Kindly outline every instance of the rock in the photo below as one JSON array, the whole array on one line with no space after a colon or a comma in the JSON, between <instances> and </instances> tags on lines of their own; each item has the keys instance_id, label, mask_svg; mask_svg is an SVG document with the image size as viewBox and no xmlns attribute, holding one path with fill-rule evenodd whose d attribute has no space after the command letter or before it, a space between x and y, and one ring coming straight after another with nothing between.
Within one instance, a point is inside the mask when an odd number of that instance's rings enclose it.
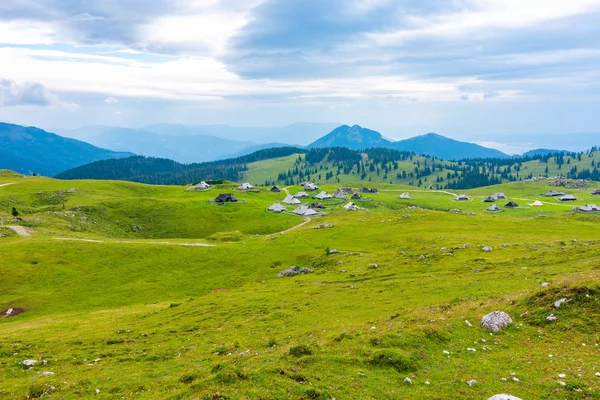
<instances>
[{"instance_id":1,"label":"rock","mask_svg":"<svg viewBox=\"0 0 600 400\"><path fill-rule=\"evenodd\" d=\"M285 277L289 277L311 273L314 271L308 268L292 267L287 269L280 272L277 276L278 278Z\"/></svg>"},{"instance_id":2,"label":"rock","mask_svg":"<svg viewBox=\"0 0 600 400\"><path fill-rule=\"evenodd\" d=\"M448 355L450 354L450 352L446 350L445 351L444 349L443 354Z\"/></svg>"},{"instance_id":3,"label":"rock","mask_svg":"<svg viewBox=\"0 0 600 400\"><path fill-rule=\"evenodd\" d=\"M38 376L41 377L45 377L54 375L54 372L46 371L48 372L43 372Z\"/></svg>"},{"instance_id":4,"label":"rock","mask_svg":"<svg viewBox=\"0 0 600 400\"><path fill-rule=\"evenodd\" d=\"M486 246L484 247L483 247L482 251L486 252L490 252L494 249L490 246Z\"/></svg>"},{"instance_id":5,"label":"rock","mask_svg":"<svg viewBox=\"0 0 600 400\"><path fill-rule=\"evenodd\" d=\"M467 320L465 320L465 324L470 327L474 326Z\"/></svg>"},{"instance_id":6,"label":"rock","mask_svg":"<svg viewBox=\"0 0 600 400\"><path fill-rule=\"evenodd\" d=\"M477 384L477 381L475 380L470 380L465 383L470 387L475 386L473 385Z\"/></svg>"},{"instance_id":7,"label":"rock","mask_svg":"<svg viewBox=\"0 0 600 400\"><path fill-rule=\"evenodd\" d=\"M488 314L483 317L481 323L481 327L488 329L495 333L506 327L513 322L509 315L501 311L495 311L489 314Z\"/></svg>"},{"instance_id":8,"label":"rock","mask_svg":"<svg viewBox=\"0 0 600 400\"><path fill-rule=\"evenodd\" d=\"M565 379L566 378L566 374L558 374L558 377L562 379Z\"/></svg>"},{"instance_id":9,"label":"rock","mask_svg":"<svg viewBox=\"0 0 600 400\"><path fill-rule=\"evenodd\" d=\"M558 300L554 303L554 307L558 309L561 305L562 304L569 301L571 301L566 298L563 298Z\"/></svg>"},{"instance_id":10,"label":"rock","mask_svg":"<svg viewBox=\"0 0 600 400\"><path fill-rule=\"evenodd\" d=\"M339 261L338 264L338 265L342 265L343 263L343 261Z\"/></svg>"},{"instance_id":11,"label":"rock","mask_svg":"<svg viewBox=\"0 0 600 400\"><path fill-rule=\"evenodd\" d=\"M542 288L547 288L549 285L549 283L547 282L543 282L541 285Z\"/></svg>"},{"instance_id":12,"label":"rock","mask_svg":"<svg viewBox=\"0 0 600 400\"><path fill-rule=\"evenodd\" d=\"M430 383L431 382L427 381L426 380L425 385L430 385Z\"/></svg>"},{"instance_id":13,"label":"rock","mask_svg":"<svg viewBox=\"0 0 600 400\"><path fill-rule=\"evenodd\" d=\"M413 384L411 379L407 377L404 379L404 383L411 384L411 385Z\"/></svg>"},{"instance_id":14,"label":"rock","mask_svg":"<svg viewBox=\"0 0 600 400\"><path fill-rule=\"evenodd\" d=\"M598 372L594 375L597 377L600 377L600 372Z\"/></svg>"},{"instance_id":15,"label":"rock","mask_svg":"<svg viewBox=\"0 0 600 400\"><path fill-rule=\"evenodd\" d=\"M562 386L566 386L566 383L561 381L557 382L557 383Z\"/></svg>"},{"instance_id":16,"label":"rock","mask_svg":"<svg viewBox=\"0 0 600 400\"><path fill-rule=\"evenodd\" d=\"M32 367L39 361L35 360L24 360L22 363L25 366Z\"/></svg>"},{"instance_id":17,"label":"rock","mask_svg":"<svg viewBox=\"0 0 600 400\"><path fill-rule=\"evenodd\" d=\"M499 394L491 397L487 400L521 400L523 399L507 394Z\"/></svg>"},{"instance_id":18,"label":"rock","mask_svg":"<svg viewBox=\"0 0 600 400\"><path fill-rule=\"evenodd\" d=\"M369 267L371 269L375 269L379 268L379 265L377 264L370 264Z\"/></svg>"},{"instance_id":19,"label":"rock","mask_svg":"<svg viewBox=\"0 0 600 400\"><path fill-rule=\"evenodd\" d=\"M333 249L329 251L329 254L335 254L339 253L339 251L335 249Z\"/></svg>"},{"instance_id":20,"label":"rock","mask_svg":"<svg viewBox=\"0 0 600 400\"><path fill-rule=\"evenodd\" d=\"M520 382L520 379L516 377L514 377L511 379L515 382Z\"/></svg>"},{"instance_id":21,"label":"rock","mask_svg":"<svg viewBox=\"0 0 600 400\"><path fill-rule=\"evenodd\" d=\"M468 351L476 352L476 349L474 348L467 348Z\"/></svg>"},{"instance_id":22,"label":"rock","mask_svg":"<svg viewBox=\"0 0 600 400\"><path fill-rule=\"evenodd\" d=\"M556 321L557 319L557 317L552 314L551 314L547 317L545 318L549 321Z\"/></svg>"}]
</instances>

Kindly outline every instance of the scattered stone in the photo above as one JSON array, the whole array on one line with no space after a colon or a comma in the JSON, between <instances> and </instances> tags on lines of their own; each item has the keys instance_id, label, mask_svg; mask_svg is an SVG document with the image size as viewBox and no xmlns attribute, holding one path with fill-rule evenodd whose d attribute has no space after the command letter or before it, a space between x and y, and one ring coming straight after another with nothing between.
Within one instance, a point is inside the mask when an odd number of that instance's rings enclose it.
<instances>
[{"instance_id":1,"label":"scattered stone","mask_svg":"<svg viewBox=\"0 0 600 400\"><path fill-rule=\"evenodd\" d=\"M549 321L556 321L557 319L556 315L555 317L554 314L550 314L546 319Z\"/></svg>"},{"instance_id":2,"label":"scattered stone","mask_svg":"<svg viewBox=\"0 0 600 400\"><path fill-rule=\"evenodd\" d=\"M339 261L338 264L338 265L342 265L343 263L343 261Z\"/></svg>"},{"instance_id":3,"label":"scattered stone","mask_svg":"<svg viewBox=\"0 0 600 400\"><path fill-rule=\"evenodd\" d=\"M319 225L315 226L314 230L315 229L327 229L332 228L335 226L332 224L322 224L324 225Z\"/></svg>"},{"instance_id":4,"label":"scattered stone","mask_svg":"<svg viewBox=\"0 0 600 400\"><path fill-rule=\"evenodd\" d=\"M522 399L511 395L505 394L499 394L491 397L487 400L522 400Z\"/></svg>"},{"instance_id":5,"label":"scattered stone","mask_svg":"<svg viewBox=\"0 0 600 400\"><path fill-rule=\"evenodd\" d=\"M474 348L467 348L468 351L476 352L476 349Z\"/></svg>"},{"instance_id":6,"label":"scattered stone","mask_svg":"<svg viewBox=\"0 0 600 400\"><path fill-rule=\"evenodd\" d=\"M339 253L337 249L333 249L329 251L329 254L335 254Z\"/></svg>"},{"instance_id":7,"label":"scattered stone","mask_svg":"<svg viewBox=\"0 0 600 400\"><path fill-rule=\"evenodd\" d=\"M481 323L481 327L488 329L495 333L506 327L513 322L511 317L507 314L501 311L495 311L491 313L486 315L482 319Z\"/></svg>"},{"instance_id":8,"label":"scattered stone","mask_svg":"<svg viewBox=\"0 0 600 400\"><path fill-rule=\"evenodd\" d=\"M464 244L463 247L465 249L472 247L472 245L468 243L466 244Z\"/></svg>"},{"instance_id":9,"label":"scattered stone","mask_svg":"<svg viewBox=\"0 0 600 400\"><path fill-rule=\"evenodd\" d=\"M100 393L100 389L96 388L98 389L95 389L95 393L98 394Z\"/></svg>"},{"instance_id":10,"label":"scattered stone","mask_svg":"<svg viewBox=\"0 0 600 400\"><path fill-rule=\"evenodd\" d=\"M24 360L22 363L25 366L32 367L39 361L35 360Z\"/></svg>"},{"instance_id":11,"label":"scattered stone","mask_svg":"<svg viewBox=\"0 0 600 400\"><path fill-rule=\"evenodd\" d=\"M558 376L559 378L564 379L566 378L566 374L562 373L564 374L558 374Z\"/></svg>"},{"instance_id":12,"label":"scattered stone","mask_svg":"<svg viewBox=\"0 0 600 400\"><path fill-rule=\"evenodd\" d=\"M562 386L566 386L566 383L561 381L557 382L557 383Z\"/></svg>"},{"instance_id":13,"label":"scattered stone","mask_svg":"<svg viewBox=\"0 0 600 400\"><path fill-rule=\"evenodd\" d=\"M560 309L561 304L571 301L566 298L563 298L558 300L554 303L554 307L558 309L559 307Z\"/></svg>"},{"instance_id":14,"label":"scattered stone","mask_svg":"<svg viewBox=\"0 0 600 400\"><path fill-rule=\"evenodd\" d=\"M445 351L444 349L443 354L448 355L450 354L450 352L446 350Z\"/></svg>"},{"instance_id":15,"label":"scattered stone","mask_svg":"<svg viewBox=\"0 0 600 400\"><path fill-rule=\"evenodd\" d=\"M138 232L142 231L143 228L140 226L133 225L132 224L131 229L134 232Z\"/></svg>"},{"instance_id":16,"label":"scattered stone","mask_svg":"<svg viewBox=\"0 0 600 400\"><path fill-rule=\"evenodd\" d=\"M285 277L290 277L298 275L308 274L313 272L313 270L308 268L302 268L295 266L297 267L292 267L284 270L280 272L277 276L278 278Z\"/></svg>"},{"instance_id":17,"label":"scattered stone","mask_svg":"<svg viewBox=\"0 0 600 400\"><path fill-rule=\"evenodd\" d=\"M490 246L486 246L484 247L483 247L482 251L486 252L490 252L494 249Z\"/></svg>"},{"instance_id":18,"label":"scattered stone","mask_svg":"<svg viewBox=\"0 0 600 400\"><path fill-rule=\"evenodd\" d=\"M379 268L379 265L377 264L370 264L369 267L371 269L375 269Z\"/></svg>"},{"instance_id":19,"label":"scattered stone","mask_svg":"<svg viewBox=\"0 0 600 400\"><path fill-rule=\"evenodd\" d=\"M600 372L598 372L594 375L597 377L600 377Z\"/></svg>"},{"instance_id":20,"label":"scattered stone","mask_svg":"<svg viewBox=\"0 0 600 400\"><path fill-rule=\"evenodd\" d=\"M404 383L406 383L412 385L413 383L411 379L407 377L404 379Z\"/></svg>"},{"instance_id":21,"label":"scattered stone","mask_svg":"<svg viewBox=\"0 0 600 400\"><path fill-rule=\"evenodd\" d=\"M465 320L466 325L470 327L474 326L467 320Z\"/></svg>"},{"instance_id":22,"label":"scattered stone","mask_svg":"<svg viewBox=\"0 0 600 400\"><path fill-rule=\"evenodd\" d=\"M515 382L520 382L520 379L516 377L514 377L511 379Z\"/></svg>"},{"instance_id":23,"label":"scattered stone","mask_svg":"<svg viewBox=\"0 0 600 400\"><path fill-rule=\"evenodd\" d=\"M506 244L502 244L503 249L504 248L507 248L509 246Z\"/></svg>"},{"instance_id":24,"label":"scattered stone","mask_svg":"<svg viewBox=\"0 0 600 400\"><path fill-rule=\"evenodd\" d=\"M41 377L45 377L54 375L54 372L48 371L47 372L43 372L38 376Z\"/></svg>"},{"instance_id":25,"label":"scattered stone","mask_svg":"<svg viewBox=\"0 0 600 400\"><path fill-rule=\"evenodd\" d=\"M543 282L541 285L542 288L547 288L549 285L549 283L547 282Z\"/></svg>"},{"instance_id":26,"label":"scattered stone","mask_svg":"<svg viewBox=\"0 0 600 400\"><path fill-rule=\"evenodd\" d=\"M475 380L470 380L465 383L470 387L475 386L473 385L477 384L477 381Z\"/></svg>"}]
</instances>

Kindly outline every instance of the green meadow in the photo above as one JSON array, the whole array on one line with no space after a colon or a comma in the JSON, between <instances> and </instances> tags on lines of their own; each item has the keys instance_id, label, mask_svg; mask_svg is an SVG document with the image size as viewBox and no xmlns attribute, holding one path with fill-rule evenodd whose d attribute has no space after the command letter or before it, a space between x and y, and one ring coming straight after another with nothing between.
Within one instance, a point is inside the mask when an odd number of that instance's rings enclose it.
<instances>
[{"instance_id":1,"label":"green meadow","mask_svg":"<svg viewBox=\"0 0 600 400\"><path fill-rule=\"evenodd\" d=\"M0 215L6 227L0 229L0 312L9 308L24 310L20 315L0 319L0 398L117 399L484 399L505 392L523 399L600 399L600 215L572 213L573 207L600 202L590 191L600 187L594 183L583 189L562 189L579 199L567 205L541 195L554 188L542 183L516 183L456 192L441 192L401 185L362 182L348 183L352 188L375 187L380 190L356 202L362 211L344 211L342 200L327 201L325 213L306 220L291 213L271 214L265 209L286 196L263 189L239 193L232 182L199 192L183 187L100 181L62 181L39 177L23 177L3 170L0 181ZM483 316L498 309L509 314L514 323L494 334L478 326ZM510 199L498 202L503 212L488 214L483 198L503 191ZM293 266L310 268L310 274L277 279L277 273ZM240 201L220 206L210 201L222 193L233 193ZM9 226L23 226L32 236L18 236ZM502 207L511 199L521 206L515 210ZM470 201L456 202L456 194L468 194ZM36 360L34 367L23 366L23 360ZM562 298L569 299L557 309L553 303ZM545 203L542 207L528 206L537 199ZM322 189L332 192L338 185L323 185ZM413 199L397 199L406 190ZM13 207L20 213L16 219L10 214ZM302 188L288 187L291 194Z\"/></svg>"}]
</instances>

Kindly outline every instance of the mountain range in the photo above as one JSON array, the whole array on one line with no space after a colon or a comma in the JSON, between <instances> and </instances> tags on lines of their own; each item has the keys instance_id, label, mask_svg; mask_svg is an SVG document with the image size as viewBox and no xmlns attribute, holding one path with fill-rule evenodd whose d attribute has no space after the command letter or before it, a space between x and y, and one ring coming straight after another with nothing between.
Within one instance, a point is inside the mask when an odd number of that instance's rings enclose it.
<instances>
[{"instance_id":1,"label":"mountain range","mask_svg":"<svg viewBox=\"0 0 600 400\"><path fill-rule=\"evenodd\" d=\"M97 146L117 151L127 151L140 155L171 159L181 163L191 163L211 161L242 156L266 148L293 146L297 146L303 142L308 143L309 138L320 137L332 129L338 124L299 123L280 128L241 128L224 125L190 126L170 124L160 124L148 126L138 129L102 126L92 126L69 130L58 129L59 133L65 136L85 141ZM247 139L251 137L252 141Z\"/></svg>"},{"instance_id":2,"label":"mountain range","mask_svg":"<svg viewBox=\"0 0 600 400\"><path fill-rule=\"evenodd\" d=\"M461 142L433 133L398 141L392 141L383 137L379 132L364 128L358 125L350 126L344 124L308 146L310 148L343 147L358 150L369 148L380 147L403 151L408 151L448 160L454 160L470 158L506 158L510 156L498 150L484 147L473 143Z\"/></svg>"},{"instance_id":3,"label":"mountain range","mask_svg":"<svg viewBox=\"0 0 600 400\"><path fill-rule=\"evenodd\" d=\"M168 159L184 164L189 164L235 158L266 149L292 147L298 149L309 149L341 147L357 150L372 148L382 148L425 155L444 160L453 160L487 158L505 158L512 157L502 152L473 143L463 142L432 133L398 141L387 139L381 133L356 125L341 125L304 147L280 142L256 143L206 135L197 135L197 127L186 127L165 124L150 126L145 129L137 129L97 126L68 131L68 135L80 138L86 142L53 134L37 128L8 124L0 124L0 168L8 168L24 173L40 173L46 175L56 175L63 171L95 161L136 155ZM305 141L307 137L315 137L313 129L325 129L325 124L297 124L289 127L273 128L294 133L291 138ZM529 151L525 156L531 156L556 152L547 148ZM234 130L238 128L218 126L222 130ZM312 132L305 135L297 133L305 129ZM290 136L280 136L280 140L290 139Z\"/></svg>"},{"instance_id":4,"label":"mountain range","mask_svg":"<svg viewBox=\"0 0 600 400\"><path fill-rule=\"evenodd\" d=\"M104 159L131 157L133 153L123 152L117 152L100 148L84 142L56 135L34 127L27 127L4 123L0 123L0 168L13 170L20 173L29 174L35 173L52 176L71 168Z\"/></svg>"}]
</instances>

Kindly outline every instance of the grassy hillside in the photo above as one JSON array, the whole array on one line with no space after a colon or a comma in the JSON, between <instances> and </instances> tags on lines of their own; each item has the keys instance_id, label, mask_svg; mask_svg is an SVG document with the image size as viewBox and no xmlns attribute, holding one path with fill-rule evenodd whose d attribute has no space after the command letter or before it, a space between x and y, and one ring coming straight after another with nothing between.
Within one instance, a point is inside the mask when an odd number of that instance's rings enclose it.
<instances>
[{"instance_id":1,"label":"grassy hillside","mask_svg":"<svg viewBox=\"0 0 600 400\"><path fill-rule=\"evenodd\" d=\"M175 399L389 399L485 398L505 392L526 399L598 399L600 325L599 246L597 231L600 215L570 214L571 207L593 201L590 190L565 189L581 199L567 206L538 196L551 188L541 183L508 184L465 191L473 200L457 203L453 192L430 191L399 185L365 183L381 190L357 203L368 210L347 212L331 200L327 213L282 234L282 230L295 226L304 220L288 214L268 215L264 207L286 195L266 192L238 194L245 202L218 207L207 200L233 187L232 183L204 192L189 192L183 187L151 186L124 182L51 180L0 173L0 193L0 209L6 221L12 206L19 208L22 219L8 223L29 227L32 237L0 236L0 312L12 306L26 311L12 318L0 318L0 398L36 398L44 395L64 399L96 398ZM491 215L484 212L483 197L500 190L524 207ZM514 324L494 335L478 326L482 315L499 309L511 314ZM288 278L275 278L280 271L291 266L312 268L313 274ZM547 202L541 209L524 206L538 198ZM397 194L409 189L413 200L400 201ZM32 369L21 365L25 359L39 360ZM557 309L552 304L562 297L571 300ZM130 224L140 224L142 232L132 232ZM75 223L61 213L75 212ZM554 323L545 319L550 313L558 317ZM313 229L322 224L334 225L328 229ZM324 185L331 192L337 185ZM477 380L471 388L465 382Z\"/></svg>"},{"instance_id":2,"label":"grassy hillside","mask_svg":"<svg viewBox=\"0 0 600 400\"><path fill-rule=\"evenodd\" d=\"M600 159L600 152L594 151L586 153L556 156L548 155L540 155L535 158L513 159L495 159L473 160L458 162L449 162L422 156L412 155L402 158L391 158L384 161L378 160L381 156L376 149L362 153L361 168L355 164L346 162L338 163L331 160L327 156L316 162L306 158L311 154L296 154L280 158L271 159L247 164L247 169L241 173L241 179L260 184L269 184L273 183L286 184L298 183L306 178L321 184L372 182L396 184L405 184L417 187L441 189L448 188L470 188L505 182L516 182L539 176L550 177L562 176L577 179L585 179L600 180L600 173L596 162Z\"/></svg>"}]
</instances>

